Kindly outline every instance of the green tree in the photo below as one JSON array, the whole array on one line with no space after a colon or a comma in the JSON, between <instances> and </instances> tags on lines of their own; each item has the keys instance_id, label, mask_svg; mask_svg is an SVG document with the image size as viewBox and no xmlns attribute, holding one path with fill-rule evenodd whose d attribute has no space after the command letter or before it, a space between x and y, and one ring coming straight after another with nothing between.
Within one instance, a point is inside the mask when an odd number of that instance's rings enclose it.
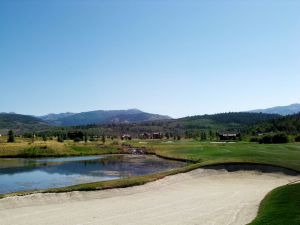
<instances>
[{"instance_id":1,"label":"green tree","mask_svg":"<svg viewBox=\"0 0 300 225\"><path fill-rule=\"evenodd\" d=\"M43 137L42 138L45 143L47 140L47 136L45 134L41 136Z\"/></svg>"},{"instance_id":2,"label":"green tree","mask_svg":"<svg viewBox=\"0 0 300 225\"><path fill-rule=\"evenodd\" d=\"M32 139L32 143L36 142L35 141L36 136L33 132Z\"/></svg>"},{"instance_id":3,"label":"green tree","mask_svg":"<svg viewBox=\"0 0 300 225\"><path fill-rule=\"evenodd\" d=\"M101 139L103 144L105 144L106 140L105 134L104 136L103 134Z\"/></svg>"},{"instance_id":4,"label":"green tree","mask_svg":"<svg viewBox=\"0 0 300 225\"><path fill-rule=\"evenodd\" d=\"M88 139L87 133L85 133L84 138L84 142L87 143Z\"/></svg>"},{"instance_id":5,"label":"green tree","mask_svg":"<svg viewBox=\"0 0 300 225\"><path fill-rule=\"evenodd\" d=\"M60 142L64 142L63 138L61 134L60 133L57 137L57 141Z\"/></svg>"},{"instance_id":6,"label":"green tree","mask_svg":"<svg viewBox=\"0 0 300 225\"><path fill-rule=\"evenodd\" d=\"M202 132L201 135L201 141L203 141L207 140L207 137L206 132Z\"/></svg>"},{"instance_id":7,"label":"green tree","mask_svg":"<svg viewBox=\"0 0 300 225\"><path fill-rule=\"evenodd\" d=\"M209 138L211 141L214 140L215 135L213 134L215 133L210 130L209 133Z\"/></svg>"},{"instance_id":8,"label":"green tree","mask_svg":"<svg viewBox=\"0 0 300 225\"><path fill-rule=\"evenodd\" d=\"M8 138L7 142L10 143L11 143L15 142L15 138L14 134L12 130L9 130L8 134Z\"/></svg>"}]
</instances>

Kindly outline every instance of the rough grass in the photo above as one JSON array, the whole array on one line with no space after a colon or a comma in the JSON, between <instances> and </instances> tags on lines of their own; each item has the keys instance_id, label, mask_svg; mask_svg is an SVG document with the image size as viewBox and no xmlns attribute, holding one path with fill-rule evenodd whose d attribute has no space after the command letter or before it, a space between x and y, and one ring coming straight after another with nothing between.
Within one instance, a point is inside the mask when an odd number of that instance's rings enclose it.
<instances>
[{"instance_id":1,"label":"rough grass","mask_svg":"<svg viewBox=\"0 0 300 225\"><path fill-rule=\"evenodd\" d=\"M18 139L16 143L8 143L4 142L0 143L0 157L21 157L25 158L36 157L51 157L72 156L95 155L104 154L108 154L121 153L117 145L108 144L104 145L97 142L89 143L75 143L71 141L66 141L62 143L55 141L36 141L32 144L29 140L23 139Z\"/></svg>"}]
</instances>

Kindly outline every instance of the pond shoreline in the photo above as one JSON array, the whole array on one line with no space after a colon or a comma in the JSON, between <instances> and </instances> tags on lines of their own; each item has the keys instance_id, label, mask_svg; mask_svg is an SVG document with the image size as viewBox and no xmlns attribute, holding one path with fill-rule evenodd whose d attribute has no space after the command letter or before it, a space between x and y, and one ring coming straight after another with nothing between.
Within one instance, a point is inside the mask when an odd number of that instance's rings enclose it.
<instances>
[{"instance_id":1,"label":"pond shoreline","mask_svg":"<svg viewBox=\"0 0 300 225\"><path fill-rule=\"evenodd\" d=\"M265 163L247 162L248 161L243 162L235 161L230 162L226 161L225 162L203 161L200 160L198 161L180 158L166 156L162 155L155 151L151 151L145 147L135 147L128 145L122 145L122 148L119 148L118 152L110 153L105 153L86 155L60 155L32 157L34 159L53 158L87 156L94 156L117 155L123 154L126 155L132 155L128 149L142 149L144 155L154 155L160 158L164 159L177 161L189 163L186 166L170 171L155 173L143 176L133 177L114 180L108 181L103 181L91 183L87 183L59 188L52 188L44 190L29 191L25 191L6 194L0 194L0 199L11 196L19 196L28 195L36 193L57 193L79 191L93 191L110 189L119 188L123 188L142 185L151 182L170 176L174 175L188 172L199 168L208 169L212 168L219 169L227 169L223 167L231 167L236 171L243 171L245 167L252 167L247 169L253 171L259 170L260 167L274 167L276 171L284 170L282 171L288 170L295 174L300 174L300 172L296 170L284 166ZM19 157L4 157L7 158L21 158ZM238 167L234 169L233 167Z\"/></svg>"},{"instance_id":2,"label":"pond shoreline","mask_svg":"<svg viewBox=\"0 0 300 225\"><path fill-rule=\"evenodd\" d=\"M32 190L46 190L56 188L62 188L70 186L79 185L112 180L118 180L130 177L141 176L158 173L183 167L187 164L185 163L174 160L169 160L163 159L154 155L147 155L111 154L109 155L73 157L43 158L27 159L29 158L22 158L0 159L0 193L3 194L17 192L24 192Z\"/></svg>"}]
</instances>

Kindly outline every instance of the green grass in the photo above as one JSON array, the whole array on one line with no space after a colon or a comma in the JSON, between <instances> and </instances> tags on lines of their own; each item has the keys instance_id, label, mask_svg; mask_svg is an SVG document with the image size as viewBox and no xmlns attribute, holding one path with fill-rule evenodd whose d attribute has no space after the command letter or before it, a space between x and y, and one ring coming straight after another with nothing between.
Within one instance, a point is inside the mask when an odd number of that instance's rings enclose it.
<instances>
[{"instance_id":1,"label":"green grass","mask_svg":"<svg viewBox=\"0 0 300 225\"><path fill-rule=\"evenodd\" d=\"M243 142L220 144L206 142L192 141L187 141L182 141L171 142L161 141L147 141L147 143L135 141L129 142L132 146L142 146L146 147L158 155L169 158L193 161L194 162L203 162L207 164L230 163L257 163L275 165L295 170L300 172L300 143L278 144L260 144Z\"/></svg>"},{"instance_id":2,"label":"green grass","mask_svg":"<svg viewBox=\"0 0 300 225\"><path fill-rule=\"evenodd\" d=\"M288 185L278 188L269 193L264 199L261 203L258 214L255 220L248 225L295 225L300 224L300 183L297 184Z\"/></svg>"}]
</instances>

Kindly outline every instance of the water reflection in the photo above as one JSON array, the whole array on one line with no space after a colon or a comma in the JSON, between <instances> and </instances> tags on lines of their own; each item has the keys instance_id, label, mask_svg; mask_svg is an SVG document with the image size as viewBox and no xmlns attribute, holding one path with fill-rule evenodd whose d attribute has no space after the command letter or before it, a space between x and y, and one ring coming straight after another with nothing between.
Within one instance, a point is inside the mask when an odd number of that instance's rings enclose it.
<instances>
[{"instance_id":1,"label":"water reflection","mask_svg":"<svg viewBox=\"0 0 300 225\"><path fill-rule=\"evenodd\" d=\"M78 157L53 158L39 159L0 159L0 193L6 193L26 190L43 189L55 187L62 187L76 184L100 181L117 179L132 176L137 176L164 171L180 167L184 165L184 163L175 161L162 159L155 156L144 155L140 156L126 155L110 155L106 156Z\"/></svg>"}]
</instances>

